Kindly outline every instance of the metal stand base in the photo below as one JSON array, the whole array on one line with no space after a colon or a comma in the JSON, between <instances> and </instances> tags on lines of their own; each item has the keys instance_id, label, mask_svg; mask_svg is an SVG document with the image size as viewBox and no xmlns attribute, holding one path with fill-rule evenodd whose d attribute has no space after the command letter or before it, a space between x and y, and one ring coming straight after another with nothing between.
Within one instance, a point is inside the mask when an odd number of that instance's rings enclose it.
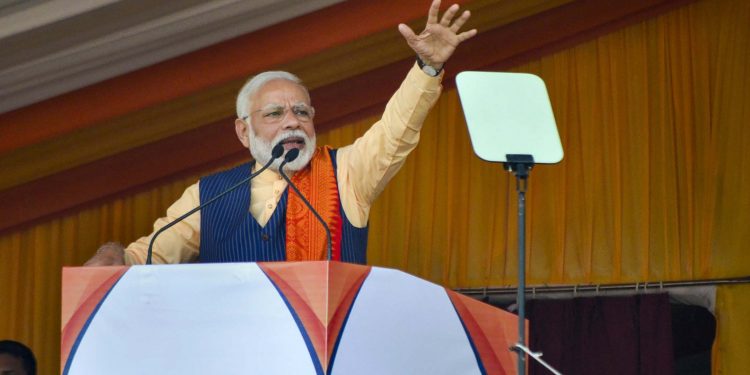
<instances>
[{"instance_id":1,"label":"metal stand base","mask_svg":"<svg viewBox=\"0 0 750 375\"><path fill-rule=\"evenodd\" d=\"M520 353L525 353L538 362L544 366L551 372L556 375L563 375L556 370L550 365L540 358L544 354L540 352L533 352L527 347L519 343L518 343L511 348L511 349L515 350Z\"/></svg>"}]
</instances>

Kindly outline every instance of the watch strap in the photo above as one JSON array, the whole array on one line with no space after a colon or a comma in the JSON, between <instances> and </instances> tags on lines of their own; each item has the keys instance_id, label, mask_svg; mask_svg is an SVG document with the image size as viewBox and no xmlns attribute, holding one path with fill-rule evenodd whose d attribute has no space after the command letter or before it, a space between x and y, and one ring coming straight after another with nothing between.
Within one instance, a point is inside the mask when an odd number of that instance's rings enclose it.
<instances>
[{"instance_id":1,"label":"watch strap","mask_svg":"<svg viewBox=\"0 0 750 375\"><path fill-rule=\"evenodd\" d=\"M438 76L441 72L443 70L444 66L439 69L427 64L417 55L416 59L419 67L422 71L431 76L434 77Z\"/></svg>"}]
</instances>

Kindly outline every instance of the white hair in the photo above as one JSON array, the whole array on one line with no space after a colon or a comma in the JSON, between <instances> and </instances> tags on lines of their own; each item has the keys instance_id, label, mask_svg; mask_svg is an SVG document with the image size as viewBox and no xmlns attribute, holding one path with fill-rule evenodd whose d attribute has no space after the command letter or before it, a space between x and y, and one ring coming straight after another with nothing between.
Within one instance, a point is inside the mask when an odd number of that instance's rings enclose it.
<instances>
[{"instance_id":1,"label":"white hair","mask_svg":"<svg viewBox=\"0 0 750 375\"><path fill-rule=\"evenodd\" d=\"M278 79L283 79L297 84L304 89L309 99L309 92L300 79L295 75L291 73L283 71L267 71L257 75L248 80L238 93L236 104L237 117L243 119L249 116L249 110L251 107L252 98L267 82Z\"/></svg>"}]
</instances>

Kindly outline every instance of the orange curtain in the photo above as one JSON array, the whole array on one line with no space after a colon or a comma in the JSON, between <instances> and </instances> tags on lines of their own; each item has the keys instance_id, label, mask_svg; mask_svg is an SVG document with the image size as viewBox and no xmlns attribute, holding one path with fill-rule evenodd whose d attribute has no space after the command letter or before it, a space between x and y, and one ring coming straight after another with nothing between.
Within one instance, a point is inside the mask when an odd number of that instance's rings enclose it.
<instances>
[{"instance_id":1,"label":"orange curtain","mask_svg":"<svg viewBox=\"0 0 750 375\"><path fill-rule=\"evenodd\" d=\"M528 283L533 284L576 283L608 283L699 279L749 275L750 208L750 108L750 3L744 0L704 0L513 69L540 75L547 84L566 154L562 164L534 168L528 192ZM516 276L515 181L499 166L480 161L473 154L455 90L447 90L426 122L419 147L373 207L370 223L369 263L397 268L450 287L474 287L514 285ZM100 243L114 239L126 243L149 231L154 220L197 176L115 200L0 237L0 335L30 343L40 359L40 373L53 373L58 366L59 346L60 267L80 265ZM720 287L717 306L718 338L715 347L714 374L734 374L750 367L750 338L748 286ZM371 118L319 135L319 142L339 146L351 142L373 122Z\"/></svg>"},{"instance_id":2,"label":"orange curtain","mask_svg":"<svg viewBox=\"0 0 750 375\"><path fill-rule=\"evenodd\" d=\"M540 75L547 84L566 155L560 165L536 167L532 173L528 197L529 283L594 283L740 276L750 274L744 243L750 242L750 231L743 230L750 218L750 171L749 132L744 125L750 118L750 75L746 62L750 55L749 4L742 1L703 1L513 69ZM451 286L472 287L514 284L516 277L516 202L515 181L498 166L483 162L473 155L455 91L448 91L428 119L418 149L381 198L372 215L373 237L369 251L371 262L401 268Z\"/></svg>"},{"instance_id":3,"label":"orange curtain","mask_svg":"<svg viewBox=\"0 0 750 375\"><path fill-rule=\"evenodd\" d=\"M101 243L113 240L127 243L150 230L154 218L162 215L166 207L178 197L187 185L196 178L172 182L146 192L104 203L99 206L85 209L17 232L0 236L0 338L9 338L29 344L38 358L38 374L52 374L60 372L59 366L61 321L61 283L62 267L81 265Z\"/></svg>"},{"instance_id":4,"label":"orange curtain","mask_svg":"<svg viewBox=\"0 0 750 375\"><path fill-rule=\"evenodd\" d=\"M750 276L750 230L750 134L745 125L750 119L750 2L737 0L710 0L697 3L512 69L540 75L547 84L566 155L561 165L536 167L532 173L528 195L528 283L533 284L622 283ZM369 263L401 269L451 287L476 287L514 285L517 277L516 208L515 180L498 165L482 162L473 154L455 90L446 91L425 125L418 148L372 210ZM715 373L736 374L749 367L750 325L743 317L750 316L746 286L719 287L717 313L719 328L715 348ZM329 133L325 141L342 145L367 128L371 119Z\"/></svg>"}]
</instances>

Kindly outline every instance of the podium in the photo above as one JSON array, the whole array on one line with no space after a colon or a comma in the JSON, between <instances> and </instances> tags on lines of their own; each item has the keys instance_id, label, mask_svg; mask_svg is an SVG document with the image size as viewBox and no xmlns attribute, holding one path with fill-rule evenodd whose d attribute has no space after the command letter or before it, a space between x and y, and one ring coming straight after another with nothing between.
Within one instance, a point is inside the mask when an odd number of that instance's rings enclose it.
<instances>
[{"instance_id":1,"label":"podium","mask_svg":"<svg viewBox=\"0 0 750 375\"><path fill-rule=\"evenodd\" d=\"M198 264L118 267L78 267L63 269L61 368L63 374L249 374L513 374L516 368L516 357L509 349L518 340L516 316L398 270L336 262L307 262Z\"/></svg>"}]
</instances>

